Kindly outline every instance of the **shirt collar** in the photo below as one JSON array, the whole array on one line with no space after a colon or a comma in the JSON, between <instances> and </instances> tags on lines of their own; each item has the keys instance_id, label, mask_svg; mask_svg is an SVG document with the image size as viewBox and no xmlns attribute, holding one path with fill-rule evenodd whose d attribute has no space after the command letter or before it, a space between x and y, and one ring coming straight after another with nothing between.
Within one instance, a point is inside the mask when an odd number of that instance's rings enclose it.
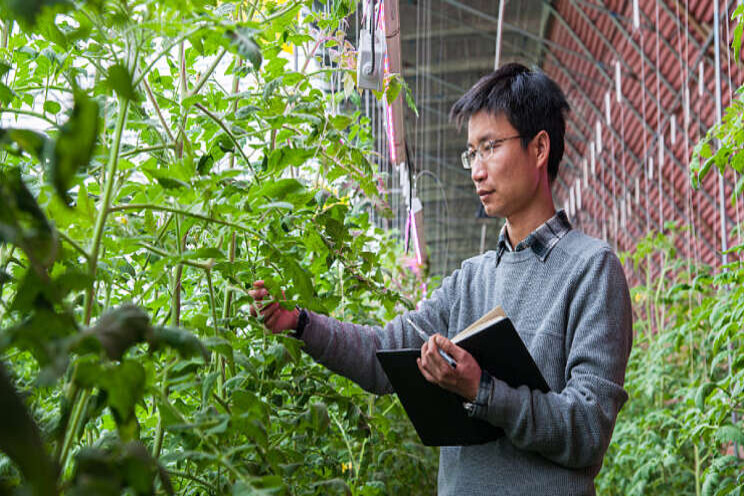
<instances>
[{"instance_id":1,"label":"shirt collar","mask_svg":"<svg viewBox=\"0 0 744 496\"><path fill-rule=\"evenodd\" d=\"M532 232L513 249L508 238L506 231L506 225L503 226L499 235L497 246L500 254L506 251L520 251L529 247L538 257L541 261L545 260L552 249L565 234L573 228L564 210L562 209Z\"/></svg>"}]
</instances>

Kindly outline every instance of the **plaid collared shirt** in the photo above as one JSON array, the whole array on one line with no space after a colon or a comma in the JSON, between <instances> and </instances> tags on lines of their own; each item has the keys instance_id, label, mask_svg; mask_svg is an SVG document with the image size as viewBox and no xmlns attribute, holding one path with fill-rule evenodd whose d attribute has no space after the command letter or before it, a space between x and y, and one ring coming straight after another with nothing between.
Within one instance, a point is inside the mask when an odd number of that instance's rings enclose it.
<instances>
[{"instance_id":1,"label":"plaid collared shirt","mask_svg":"<svg viewBox=\"0 0 744 496\"><path fill-rule=\"evenodd\" d=\"M506 231L506 225L503 226L500 232L497 245L498 259L500 261L502 254L506 251L520 251L530 247L538 257L543 262L557 242L569 231L573 228L563 209L562 209L531 233L513 249L508 239Z\"/></svg>"}]
</instances>

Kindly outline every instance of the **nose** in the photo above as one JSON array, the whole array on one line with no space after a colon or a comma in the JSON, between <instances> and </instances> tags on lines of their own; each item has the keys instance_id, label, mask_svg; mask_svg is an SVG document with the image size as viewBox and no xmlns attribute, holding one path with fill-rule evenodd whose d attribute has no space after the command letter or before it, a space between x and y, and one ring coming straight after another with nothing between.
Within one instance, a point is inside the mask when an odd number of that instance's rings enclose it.
<instances>
[{"instance_id":1,"label":"nose","mask_svg":"<svg viewBox=\"0 0 744 496\"><path fill-rule=\"evenodd\" d=\"M486 179L487 177L487 169L483 161L476 157L471 166L471 178L476 184Z\"/></svg>"}]
</instances>

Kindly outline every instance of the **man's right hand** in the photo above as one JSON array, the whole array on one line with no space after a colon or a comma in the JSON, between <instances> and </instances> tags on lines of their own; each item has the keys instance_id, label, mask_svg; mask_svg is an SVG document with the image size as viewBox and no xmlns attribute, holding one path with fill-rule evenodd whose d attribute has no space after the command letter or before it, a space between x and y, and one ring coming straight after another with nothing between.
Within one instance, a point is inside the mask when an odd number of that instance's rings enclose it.
<instances>
[{"instance_id":1,"label":"man's right hand","mask_svg":"<svg viewBox=\"0 0 744 496\"><path fill-rule=\"evenodd\" d=\"M270 302L264 305L262 302L264 298L271 295L264 285L264 280L258 280L253 283L253 289L249 290L249 294L255 301L250 310L252 316L256 317L259 313L263 318L263 324L273 333L279 333L286 330L293 330L297 328L299 310L295 309L289 310L282 307L279 302Z\"/></svg>"}]
</instances>

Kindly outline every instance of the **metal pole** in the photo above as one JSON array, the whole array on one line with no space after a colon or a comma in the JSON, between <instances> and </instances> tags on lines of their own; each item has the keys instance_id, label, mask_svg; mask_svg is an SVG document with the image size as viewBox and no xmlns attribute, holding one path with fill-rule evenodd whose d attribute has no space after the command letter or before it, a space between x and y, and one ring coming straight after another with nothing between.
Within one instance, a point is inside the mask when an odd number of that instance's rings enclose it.
<instances>
[{"instance_id":1,"label":"metal pole","mask_svg":"<svg viewBox=\"0 0 744 496\"><path fill-rule=\"evenodd\" d=\"M722 109L721 86L722 84L720 70L720 27L719 0L715 0L714 5L714 17L713 21L714 35L715 79L716 84L715 89L716 125L721 125L722 121ZM719 192L719 205L721 229L722 266L727 265L727 237L724 196L725 196L724 179L724 170L719 173L719 180L718 184ZM728 349L728 357L729 374L733 374L732 365L732 355L733 343L729 338ZM734 426L738 423L737 415L735 409L731 413L731 419ZM737 458L739 458L739 446L736 441L733 448ZM720 149L720 142L718 146Z\"/></svg>"}]
</instances>

